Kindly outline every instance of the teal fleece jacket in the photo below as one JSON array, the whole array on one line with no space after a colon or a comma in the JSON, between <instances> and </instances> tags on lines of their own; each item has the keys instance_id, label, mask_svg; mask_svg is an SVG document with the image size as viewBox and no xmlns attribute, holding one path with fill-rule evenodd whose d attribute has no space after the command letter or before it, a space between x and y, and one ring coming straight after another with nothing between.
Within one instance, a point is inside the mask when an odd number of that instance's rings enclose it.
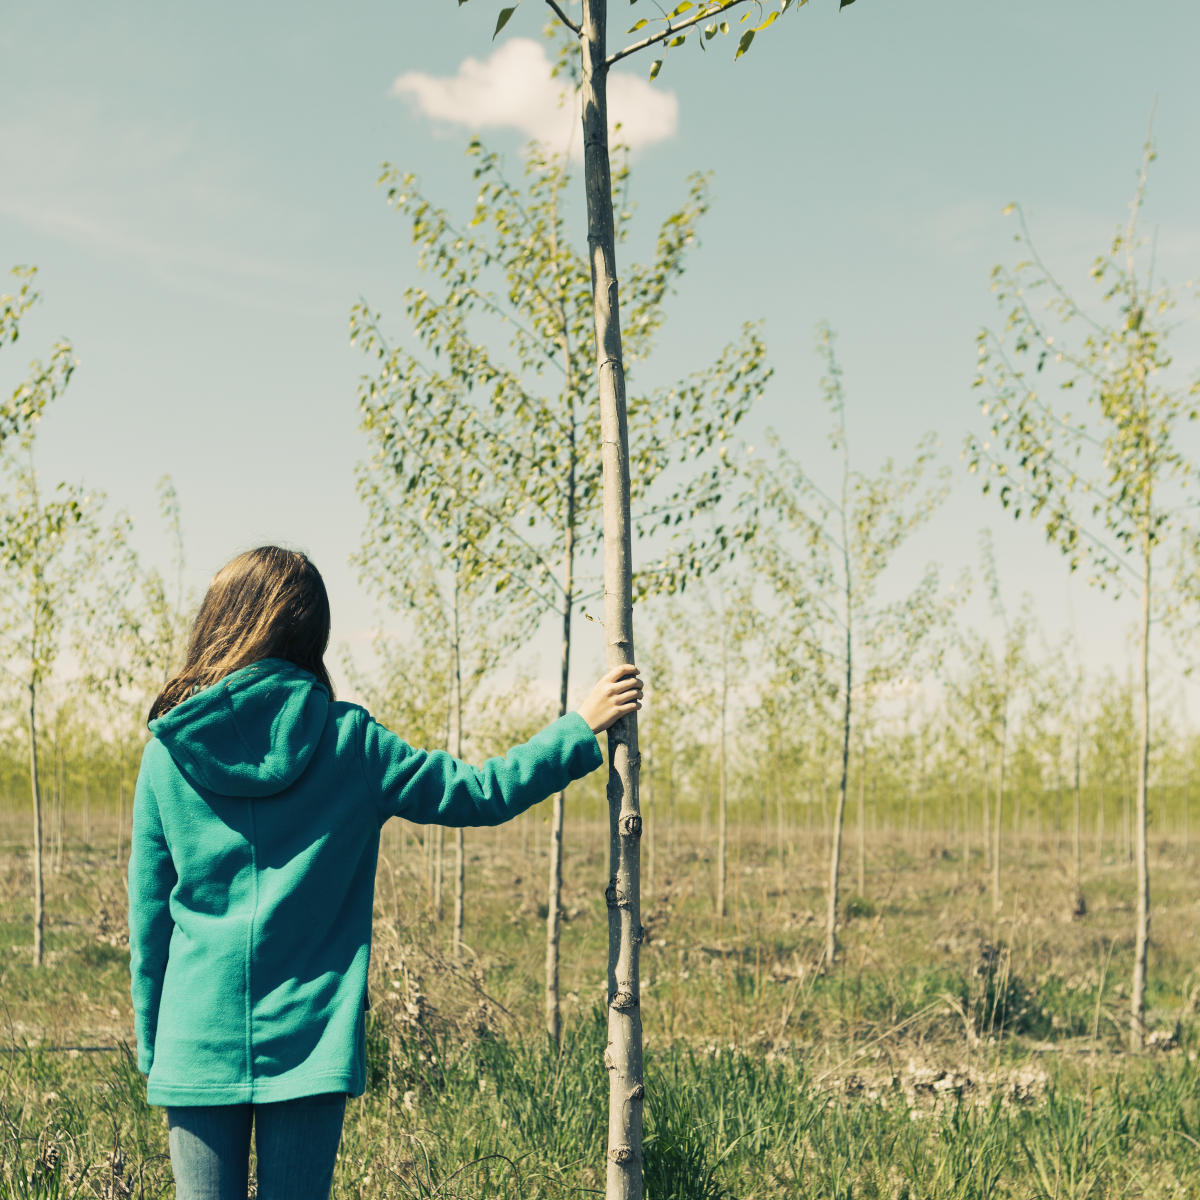
<instances>
[{"instance_id":1,"label":"teal fleece jacket","mask_svg":"<svg viewBox=\"0 0 1200 1200\"><path fill-rule=\"evenodd\" d=\"M158 1105L206 1105L279 1101L328 1091L360 1095L365 1089L364 1026L374 883L381 826L391 816L450 826L495 825L506 821L602 764L598 739L578 713L568 713L523 744L477 769L444 752L416 750L353 703L334 702L313 675L283 660L267 659L233 673L152 722L136 786L128 877L132 991L140 1070L148 1075L147 1100Z\"/></svg>"}]
</instances>

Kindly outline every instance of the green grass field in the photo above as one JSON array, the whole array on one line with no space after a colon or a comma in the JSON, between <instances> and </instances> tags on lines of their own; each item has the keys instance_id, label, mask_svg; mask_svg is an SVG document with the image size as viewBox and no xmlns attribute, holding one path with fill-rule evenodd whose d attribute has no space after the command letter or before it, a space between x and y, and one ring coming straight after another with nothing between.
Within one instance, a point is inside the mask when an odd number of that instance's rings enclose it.
<instances>
[{"instance_id":1,"label":"green grass field","mask_svg":"<svg viewBox=\"0 0 1200 1200\"><path fill-rule=\"evenodd\" d=\"M869 844L866 895L846 891L841 963L822 974L824 838L788 852L744 834L731 840L731 914L720 922L712 915L713 869L697 827L660 833L652 876L644 878L643 1015L646 1037L646 1181L651 1200L730 1198L884 1199L1200 1197L1200 905L1195 854L1155 841L1149 1017L1155 1049L1135 1058L1124 1051L1133 927L1131 867L1093 856L1084 879L1088 915L1073 920L1066 846L1034 838L1008 849L1004 908L994 919L980 857L965 867L930 834L921 847L876 835ZM604 1050L606 832L598 825L568 824L562 960L564 1039L554 1050L541 1032L545 915L542 821L534 813L501 830L468 831L467 962L448 960L449 920L436 921L422 848L397 826L387 828L378 881L368 1041L369 1092L349 1106L334 1190L336 1197L538 1198L602 1195L607 1096ZM131 1055L123 872L113 829L85 847L67 838L59 871L47 875L47 965L31 967L31 876L23 826L8 821L0 845L0 1197L172 1196L163 1112L148 1107Z\"/></svg>"}]
</instances>

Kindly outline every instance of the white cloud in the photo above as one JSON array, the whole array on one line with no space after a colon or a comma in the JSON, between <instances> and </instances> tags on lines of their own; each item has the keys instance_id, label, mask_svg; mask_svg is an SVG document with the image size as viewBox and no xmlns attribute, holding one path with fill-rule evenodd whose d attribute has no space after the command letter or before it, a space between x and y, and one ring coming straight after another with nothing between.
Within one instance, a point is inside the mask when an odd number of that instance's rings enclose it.
<instances>
[{"instance_id":1,"label":"white cloud","mask_svg":"<svg viewBox=\"0 0 1200 1200\"><path fill-rule=\"evenodd\" d=\"M411 71L396 78L391 94L412 99L423 113L432 120L475 128L512 128L557 150L567 150L576 158L581 157L579 105L560 81L551 77L551 64L542 44L528 38L512 38L499 47L486 61L465 58L454 77L438 77ZM651 86L643 77L613 71L607 80L610 136L616 123L621 124L620 139L634 150L674 136L678 125L678 102L675 93Z\"/></svg>"}]
</instances>

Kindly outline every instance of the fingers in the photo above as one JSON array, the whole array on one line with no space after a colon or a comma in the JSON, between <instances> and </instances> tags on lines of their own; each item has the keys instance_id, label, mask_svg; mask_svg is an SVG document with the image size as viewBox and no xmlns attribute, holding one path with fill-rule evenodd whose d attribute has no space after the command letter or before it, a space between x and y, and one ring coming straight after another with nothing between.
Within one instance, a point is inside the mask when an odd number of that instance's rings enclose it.
<instances>
[{"instance_id":1,"label":"fingers","mask_svg":"<svg viewBox=\"0 0 1200 1200\"><path fill-rule=\"evenodd\" d=\"M620 702L631 699L641 697L643 690L643 684L640 678L631 677L607 683L604 690L609 697Z\"/></svg>"},{"instance_id":2,"label":"fingers","mask_svg":"<svg viewBox=\"0 0 1200 1200\"><path fill-rule=\"evenodd\" d=\"M617 680L631 673L635 675L640 673L636 665L624 663L616 665L608 670L603 677L605 680Z\"/></svg>"},{"instance_id":3,"label":"fingers","mask_svg":"<svg viewBox=\"0 0 1200 1200\"><path fill-rule=\"evenodd\" d=\"M602 710L608 711L603 718L603 728L607 729L614 722L622 717L641 709L644 685L635 664L624 663L610 668L599 680L593 693Z\"/></svg>"}]
</instances>

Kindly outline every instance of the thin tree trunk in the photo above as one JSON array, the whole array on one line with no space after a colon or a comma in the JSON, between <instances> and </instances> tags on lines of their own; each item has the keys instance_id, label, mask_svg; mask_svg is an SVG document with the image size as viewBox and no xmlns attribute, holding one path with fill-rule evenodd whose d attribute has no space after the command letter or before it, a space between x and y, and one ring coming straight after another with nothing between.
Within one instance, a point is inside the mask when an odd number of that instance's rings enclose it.
<instances>
[{"instance_id":1,"label":"thin tree trunk","mask_svg":"<svg viewBox=\"0 0 1200 1200\"><path fill-rule=\"evenodd\" d=\"M997 793L996 795L993 843L993 876L992 883L993 913L998 914L1001 906L1002 818L1005 784L1006 751L1007 745L1007 703L1002 719Z\"/></svg>"},{"instance_id":2,"label":"thin tree trunk","mask_svg":"<svg viewBox=\"0 0 1200 1200\"><path fill-rule=\"evenodd\" d=\"M564 591L560 662L560 717L567 713L573 606L573 571L576 515L576 423L573 396L574 379L569 324L560 272L558 268L559 253L556 219L551 221L552 257L555 266L559 320L559 342L563 360L564 394L568 411L568 477L566 483L566 507L564 537ZM547 1033L556 1045L559 1041L561 1028L559 976L562 893L562 850L565 814L565 791L555 795L552 806L547 901L546 985L545 1014ZM607 164L607 143L604 157Z\"/></svg>"},{"instance_id":3,"label":"thin tree trunk","mask_svg":"<svg viewBox=\"0 0 1200 1200\"><path fill-rule=\"evenodd\" d=\"M433 840L433 901L435 922L439 924L443 918L444 908L443 896L444 892L445 832L445 827L439 825Z\"/></svg>"},{"instance_id":4,"label":"thin tree trunk","mask_svg":"<svg viewBox=\"0 0 1200 1200\"><path fill-rule=\"evenodd\" d=\"M985 870L990 871L992 867L991 816L990 791L990 764L985 746L983 757L983 797L982 828Z\"/></svg>"},{"instance_id":5,"label":"thin tree trunk","mask_svg":"<svg viewBox=\"0 0 1200 1200\"><path fill-rule=\"evenodd\" d=\"M1151 543L1148 531L1143 537L1143 559L1144 563L1139 657L1141 702L1137 786L1136 837L1136 857L1137 881L1135 945L1131 1000L1130 1046L1135 1052L1143 1049L1145 1042L1145 1000L1147 952L1150 922L1147 832L1149 743L1150 738L1149 650L1150 634Z\"/></svg>"},{"instance_id":6,"label":"thin tree trunk","mask_svg":"<svg viewBox=\"0 0 1200 1200\"><path fill-rule=\"evenodd\" d=\"M36 709L36 685L31 681L28 686L29 697L28 712L28 726L30 753L30 778L34 825L34 846L33 863L34 885L34 927L33 960L35 966L42 966L44 959L44 892L42 826L42 811L38 769Z\"/></svg>"},{"instance_id":7,"label":"thin tree trunk","mask_svg":"<svg viewBox=\"0 0 1200 1200\"><path fill-rule=\"evenodd\" d=\"M118 748L119 768L119 797L116 850L116 861L119 867L122 862L125 813L125 764L123 751Z\"/></svg>"},{"instance_id":8,"label":"thin tree trunk","mask_svg":"<svg viewBox=\"0 0 1200 1200\"><path fill-rule=\"evenodd\" d=\"M1081 793L1081 722L1077 712L1075 744L1073 794L1073 854L1074 884L1076 907L1078 912L1082 895L1082 816Z\"/></svg>"},{"instance_id":9,"label":"thin tree trunk","mask_svg":"<svg viewBox=\"0 0 1200 1200\"><path fill-rule=\"evenodd\" d=\"M728 658L727 631L722 610L721 684L719 722L718 833L718 855L716 901L716 914L721 920L726 916L727 904L726 894L727 876L727 774L726 751L726 719L728 680Z\"/></svg>"},{"instance_id":10,"label":"thin tree trunk","mask_svg":"<svg viewBox=\"0 0 1200 1200\"><path fill-rule=\"evenodd\" d=\"M604 531L604 623L607 662L611 666L635 663L632 621L632 579L628 444L607 125L606 0L583 0L581 25L583 141L602 444ZM606 1200L641 1200L644 1193L642 1169L642 1120L644 1093L639 971L639 949L642 935L639 890L641 817L638 807L638 746L636 712L618 720L609 730L610 881L605 893L609 909L608 995L609 1003L607 1065L610 1081Z\"/></svg>"},{"instance_id":11,"label":"thin tree trunk","mask_svg":"<svg viewBox=\"0 0 1200 1200\"><path fill-rule=\"evenodd\" d=\"M866 832L865 784L866 780L866 750L864 746L860 761L860 771L858 795L858 827L857 831L858 849L857 880L857 891L860 896L865 896Z\"/></svg>"},{"instance_id":12,"label":"thin tree trunk","mask_svg":"<svg viewBox=\"0 0 1200 1200\"><path fill-rule=\"evenodd\" d=\"M51 853L51 872L56 875L60 873L62 868L63 836L64 817L63 813L64 799L62 784L61 755L61 746L56 735L53 744L52 780L53 784L52 799L52 815L53 845Z\"/></svg>"},{"instance_id":13,"label":"thin tree trunk","mask_svg":"<svg viewBox=\"0 0 1200 1200\"><path fill-rule=\"evenodd\" d=\"M963 878L965 883L970 877L971 842L970 831L970 788L968 784L969 774L965 769L964 761L960 759L957 777L962 801L962 836Z\"/></svg>"},{"instance_id":14,"label":"thin tree trunk","mask_svg":"<svg viewBox=\"0 0 1200 1200\"><path fill-rule=\"evenodd\" d=\"M853 652L852 627L852 581L848 546L846 481L848 474L848 462L843 474L842 501L842 518L845 619L844 701L840 777L832 833L828 883L828 897L825 960L826 969L835 966L837 954L837 939L840 859L848 777L852 713L852 674ZM844 454L846 443L844 425L842 435Z\"/></svg>"},{"instance_id":15,"label":"thin tree trunk","mask_svg":"<svg viewBox=\"0 0 1200 1200\"><path fill-rule=\"evenodd\" d=\"M654 765L655 761L654 755L650 754L646 763L646 780L645 814L647 818L647 882L645 890L645 897L648 904L652 904L655 895L656 869L657 817L653 804Z\"/></svg>"},{"instance_id":16,"label":"thin tree trunk","mask_svg":"<svg viewBox=\"0 0 1200 1200\"><path fill-rule=\"evenodd\" d=\"M463 958L465 917L465 836L463 828L459 827L455 832L455 898L452 943L452 955L456 962ZM463 705L461 659L461 644L459 624L459 581L456 561L453 604L454 639L455 757L461 760L463 752Z\"/></svg>"},{"instance_id":17,"label":"thin tree trunk","mask_svg":"<svg viewBox=\"0 0 1200 1200\"><path fill-rule=\"evenodd\" d=\"M925 829L926 797L923 754L922 763L918 772L917 787L917 846L918 854L921 858L925 857L926 846Z\"/></svg>"},{"instance_id":18,"label":"thin tree trunk","mask_svg":"<svg viewBox=\"0 0 1200 1200\"><path fill-rule=\"evenodd\" d=\"M1132 822L1131 815L1129 782L1126 771L1125 785L1122 790L1122 854L1126 864L1131 864L1133 860Z\"/></svg>"},{"instance_id":19,"label":"thin tree trunk","mask_svg":"<svg viewBox=\"0 0 1200 1200\"><path fill-rule=\"evenodd\" d=\"M556 1045L559 1041L561 1029L559 978L559 956L562 879L562 853L565 792L561 791L553 799L549 853L549 874L547 900L547 920L545 1017L547 1034ZM566 570L566 592L568 599L564 611L561 645L559 716L566 715L567 705L570 653L570 622L571 566L570 551L572 532L568 531L568 554Z\"/></svg>"},{"instance_id":20,"label":"thin tree trunk","mask_svg":"<svg viewBox=\"0 0 1200 1200\"><path fill-rule=\"evenodd\" d=\"M776 824L778 885L781 906L785 887L787 851L787 845L785 837L784 804L784 796L781 766L781 754L777 754L775 768Z\"/></svg>"},{"instance_id":21,"label":"thin tree trunk","mask_svg":"<svg viewBox=\"0 0 1200 1200\"><path fill-rule=\"evenodd\" d=\"M58 835L57 854L58 858L57 869L61 871L65 849L65 844L67 837L67 824L68 784L65 752L60 749L58 774L59 778L60 805L59 814L60 825Z\"/></svg>"}]
</instances>

